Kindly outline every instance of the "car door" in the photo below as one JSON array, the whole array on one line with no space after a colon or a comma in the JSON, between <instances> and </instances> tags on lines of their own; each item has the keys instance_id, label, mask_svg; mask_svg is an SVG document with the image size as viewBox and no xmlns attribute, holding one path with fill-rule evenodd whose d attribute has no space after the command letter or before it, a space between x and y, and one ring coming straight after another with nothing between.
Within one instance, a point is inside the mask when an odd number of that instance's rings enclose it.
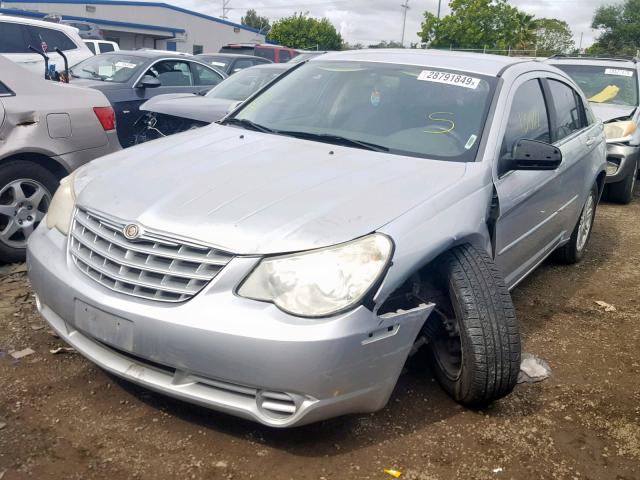
<instances>
[{"instance_id":1,"label":"car door","mask_svg":"<svg viewBox=\"0 0 640 480\"><path fill-rule=\"evenodd\" d=\"M219 72L202 64L194 62L188 62L190 63L193 75L194 84L197 88L197 92L200 94L209 90L220 83L225 77Z\"/></svg>"},{"instance_id":2,"label":"car door","mask_svg":"<svg viewBox=\"0 0 640 480\"><path fill-rule=\"evenodd\" d=\"M132 86L133 91L129 100L121 102L114 108L123 114L118 117L118 130L122 147L132 146L137 123L143 115L138 108L146 101L157 95L173 93L196 93L199 88L194 83L193 74L190 67L190 62L180 59L163 59L155 62L138 75ZM139 82L146 74L160 80L160 86L153 88L142 88Z\"/></svg>"},{"instance_id":3,"label":"car door","mask_svg":"<svg viewBox=\"0 0 640 480\"><path fill-rule=\"evenodd\" d=\"M512 288L567 238L571 235L568 221L581 207L581 193L585 174L582 162L587 161L588 147L585 138L585 114L576 101L571 106L554 83L551 88L548 82L557 80L531 73L521 77L513 84L509 94L509 113L504 119L502 142L494 171L494 181L499 207L498 217L495 226L495 259L502 271L508 287ZM553 171L502 171L501 161L510 156L516 143L523 138L552 143L560 149L563 155L563 161L559 168Z\"/></svg>"}]
</instances>

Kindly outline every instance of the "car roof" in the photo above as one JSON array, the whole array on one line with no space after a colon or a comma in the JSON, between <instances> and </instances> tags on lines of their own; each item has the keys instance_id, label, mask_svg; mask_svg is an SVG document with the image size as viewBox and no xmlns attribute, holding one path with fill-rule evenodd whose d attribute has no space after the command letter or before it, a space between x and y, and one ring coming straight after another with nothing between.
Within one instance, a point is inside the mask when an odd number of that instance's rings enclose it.
<instances>
[{"instance_id":1,"label":"car roof","mask_svg":"<svg viewBox=\"0 0 640 480\"><path fill-rule=\"evenodd\" d=\"M17 23L34 26L44 27L56 30L60 30L65 31L71 33L75 33L79 30L72 26L66 24L50 22L39 20L21 17L17 17L1 14L0 15L0 22Z\"/></svg>"},{"instance_id":2,"label":"car roof","mask_svg":"<svg viewBox=\"0 0 640 480\"><path fill-rule=\"evenodd\" d=\"M546 59L546 63L554 65L575 65L598 66L625 67L635 69L637 68L637 61L634 59L619 57L566 57L559 56Z\"/></svg>"},{"instance_id":3,"label":"car roof","mask_svg":"<svg viewBox=\"0 0 640 480\"><path fill-rule=\"evenodd\" d=\"M491 76L497 76L506 68L512 65L523 63L535 63L525 59L487 54L425 49L365 49L339 52L332 52L310 58L309 62L343 61L363 61L396 64L402 64L438 68L444 68L454 70L470 72Z\"/></svg>"},{"instance_id":4,"label":"car roof","mask_svg":"<svg viewBox=\"0 0 640 480\"><path fill-rule=\"evenodd\" d=\"M185 56L184 54L174 53L168 53L163 51L147 50L142 49L140 50L122 50L110 52L105 53L108 55L118 55L120 54L125 55L136 56L142 58L152 59L159 58L176 58L192 60L198 60L193 56Z\"/></svg>"},{"instance_id":5,"label":"car roof","mask_svg":"<svg viewBox=\"0 0 640 480\"><path fill-rule=\"evenodd\" d=\"M264 58L253 55L243 54L237 53L239 54L231 53L202 53L204 54L199 54L195 56L198 57L212 57L235 58L257 58L263 60L264 60Z\"/></svg>"}]
</instances>

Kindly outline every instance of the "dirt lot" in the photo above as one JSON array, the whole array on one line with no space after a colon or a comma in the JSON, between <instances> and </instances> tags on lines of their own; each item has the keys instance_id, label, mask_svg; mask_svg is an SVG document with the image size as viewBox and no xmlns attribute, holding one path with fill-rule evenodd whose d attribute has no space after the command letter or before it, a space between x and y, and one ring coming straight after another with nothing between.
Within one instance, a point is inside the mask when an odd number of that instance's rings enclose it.
<instances>
[{"instance_id":1,"label":"dirt lot","mask_svg":"<svg viewBox=\"0 0 640 480\"><path fill-rule=\"evenodd\" d=\"M39 320L22 266L0 266L0 479L165 479L327 479L391 478L382 469L397 468L405 479L549 479L640 479L640 227L640 197L628 208L605 204L600 208L595 231L586 261L572 268L546 263L513 293L524 336L524 351L538 354L550 363L554 375L542 384L519 386L511 396L483 412L464 410L446 397L428 373L409 373L403 376L388 407L376 414L338 419L291 431L276 431L165 398L116 380L74 353L52 355L49 350L62 345ZM6 352L31 347L36 353L13 361ZM595 303L601 300L616 307L612 312Z\"/></svg>"}]
</instances>

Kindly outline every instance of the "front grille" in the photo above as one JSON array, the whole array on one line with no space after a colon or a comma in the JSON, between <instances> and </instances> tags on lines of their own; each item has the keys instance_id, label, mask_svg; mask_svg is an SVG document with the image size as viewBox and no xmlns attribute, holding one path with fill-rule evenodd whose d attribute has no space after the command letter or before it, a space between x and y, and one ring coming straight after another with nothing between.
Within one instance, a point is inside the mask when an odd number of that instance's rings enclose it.
<instances>
[{"instance_id":1,"label":"front grille","mask_svg":"<svg viewBox=\"0 0 640 480\"><path fill-rule=\"evenodd\" d=\"M117 292L153 300L168 302L181 302L192 298L220 272L232 258L230 254L219 250L153 233L143 233L137 240L129 240L122 234L125 225L88 210L78 208L74 217L70 235L70 253L75 263L80 270L100 284Z\"/></svg>"}]
</instances>

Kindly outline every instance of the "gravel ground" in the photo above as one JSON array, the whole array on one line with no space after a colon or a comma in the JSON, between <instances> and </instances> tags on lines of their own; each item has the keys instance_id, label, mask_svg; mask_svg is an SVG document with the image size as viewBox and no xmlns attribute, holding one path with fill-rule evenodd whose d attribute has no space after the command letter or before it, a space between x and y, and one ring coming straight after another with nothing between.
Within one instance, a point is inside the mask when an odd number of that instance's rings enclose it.
<instances>
[{"instance_id":1,"label":"gravel ground","mask_svg":"<svg viewBox=\"0 0 640 480\"><path fill-rule=\"evenodd\" d=\"M566 267L547 262L512 293L523 330L524 350L545 358L554 372L551 378L540 384L518 386L513 394L484 411L469 411L455 404L441 390L428 371L413 369L402 377L388 406L377 414L341 418L289 431L273 430L173 400L115 379L74 353L51 354L49 350L65 345L51 334L37 314L23 265L0 267L0 479L251 479L391 479L382 469L400 469L403 479L640 479L640 250L640 197L631 206L601 205L587 258L578 266ZM6 352L32 348L35 353L14 361ZM616 308L597 305L598 300Z\"/></svg>"}]
</instances>

